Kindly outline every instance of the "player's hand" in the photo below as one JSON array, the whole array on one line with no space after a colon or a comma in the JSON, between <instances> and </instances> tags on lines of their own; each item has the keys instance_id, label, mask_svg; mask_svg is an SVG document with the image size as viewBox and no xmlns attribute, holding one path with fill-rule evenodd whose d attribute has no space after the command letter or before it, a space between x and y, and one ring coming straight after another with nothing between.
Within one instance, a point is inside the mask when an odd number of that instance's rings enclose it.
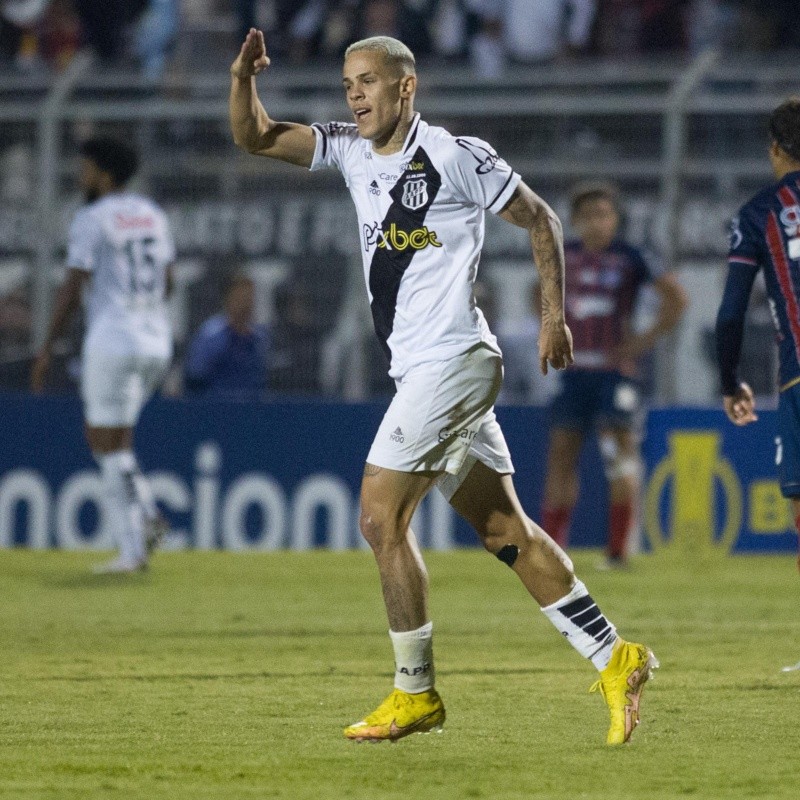
<instances>
[{"instance_id":1,"label":"player's hand","mask_svg":"<svg viewBox=\"0 0 800 800\"><path fill-rule=\"evenodd\" d=\"M257 75L269 66L270 60L267 55L263 33L255 28L251 28L246 37L239 54L230 68L233 78L244 79Z\"/></svg>"},{"instance_id":2,"label":"player's hand","mask_svg":"<svg viewBox=\"0 0 800 800\"><path fill-rule=\"evenodd\" d=\"M548 364L559 371L573 363L573 355L572 334L565 322L552 322L546 319L542 325L539 338L539 352L541 373L545 375L548 373Z\"/></svg>"},{"instance_id":3,"label":"player's hand","mask_svg":"<svg viewBox=\"0 0 800 800\"><path fill-rule=\"evenodd\" d=\"M30 384L32 392L38 394L42 393L44 389L47 375L50 366L51 356L48 349L43 348L37 354L34 361L31 372Z\"/></svg>"},{"instance_id":4,"label":"player's hand","mask_svg":"<svg viewBox=\"0 0 800 800\"><path fill-rule=\"evenodd\" d=\"M743 426L756 421L758 418L754 411L755 407L755 402L752 390L746 383L741 383L738 388L735 394L731 396L724 396L723 401L724 409L729 419L737 426Z\"/></svg>"}]
</instances>

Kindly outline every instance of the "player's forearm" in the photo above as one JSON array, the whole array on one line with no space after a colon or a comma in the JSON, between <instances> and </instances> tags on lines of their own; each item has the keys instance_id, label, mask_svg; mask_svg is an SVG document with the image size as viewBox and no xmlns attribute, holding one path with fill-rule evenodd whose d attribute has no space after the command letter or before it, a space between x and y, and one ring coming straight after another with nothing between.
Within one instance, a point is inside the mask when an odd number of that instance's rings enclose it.
<instances>
[{"instance_id":1,"label":"player's forearm","mask_svg":"<svg viewBox=\"0 0 800 800\"><path fill-rule=\"evenodd\" d=\"M546 204L542 204L535 211L529 232L533 254L540 278L541 311L542 321L564 322L564 300L565 268L562 225L556 214Z\"/></svg>"},{"instance_id":2,"label":"player's forearm","mask_svg":"<svg viewBox=\"0 0 800 800\"><path fill-rule=\"evenodd\" d=\"M715 331L717 359L723 394L727 396L734 395L738 387L737 373L743 338L745 317L756 269L732 265L729 270L722 301L718 312Z\"/></svg>"},{"instance_id":3,"label":"player's forearm","mask_svg":"<svg viewBox=\"0 0 800 800\"><path fill-rule=\"evenodd\" d=\"M229 112L231 128L235 144L248 152L252 153L262 149L264 138L274 124L261 103L258 97L255 84L255 77L241 78L232 75L229 103Z\"/></svg>"},{"instance_id":4,"label":"player's forearm","mask_svg":"<svg viewBox=\"0 0 800 800\"><path fill-rule=\"evenodd\" d=\"M686 296L682 294L663 296L659 311L654 322L642 335L651 346L655 346L658 339L674 330L682 317L687 304Z\"/></svg>"},{"instance_id":5,"label":"player's forearm","mask_svg":"<svg viewBox=\"0 0 800 800\"><path fill-rule=\"evenodd\" d=\"M722 392L726 396L733 396L736 392L739 382L737 374L743 336L744 318L736 319L719 316L717 320L715 332L716 344L716 352Z\"/></svg>"}]
</instances>

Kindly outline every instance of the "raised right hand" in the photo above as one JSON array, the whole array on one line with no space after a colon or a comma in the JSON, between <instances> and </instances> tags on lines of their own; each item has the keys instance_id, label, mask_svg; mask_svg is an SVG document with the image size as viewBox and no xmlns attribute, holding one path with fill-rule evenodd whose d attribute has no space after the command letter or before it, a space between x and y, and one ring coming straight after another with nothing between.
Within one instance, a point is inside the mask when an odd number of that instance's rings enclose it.
<instances>
[{"instance_id":1,"label":"raised right hand","mask_svg":"<svg viewBox=\"0 0 800 800\"><path fill-rule=\"evenodd\" d=\"M230 70L233 78L246 79L259 74L271 63L267 55L263 33L255 28L251 28L246 37L239 54L231 66Z\"/></svg>"}]
</instances>

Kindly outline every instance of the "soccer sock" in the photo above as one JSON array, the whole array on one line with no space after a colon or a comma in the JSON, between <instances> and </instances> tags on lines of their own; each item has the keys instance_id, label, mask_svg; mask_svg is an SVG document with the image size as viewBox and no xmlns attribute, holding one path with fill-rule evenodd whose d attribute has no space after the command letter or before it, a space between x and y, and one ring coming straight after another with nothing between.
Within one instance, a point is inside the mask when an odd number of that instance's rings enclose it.
<instances>
[{"instance_id":1,"label":"soccer sock","mask_svg":"<svg viewBox=\"0 0 800 800\"><path fill-rule=\"evenodd\" d=\"M609 517L609 529L608 554L610 558L621 559L625 558L634 512L634 505L632 501L611 503Z\"/></svg>"},{"instance_id":2,"label":"soccer sock","mask_svg":"<svg viewBox=\"0 0 800 800\"><path fill-rule=\"evenodd\" d=\"M394 684L396 688L411 694L417 694L431 689L434 684L434 673L432 643L432 621L415 630L406 632L389 631L394 650L396 667Z\"/></svg>"},{"instance_id":3,"label":"soccer sock","mask_svg":"<svg viewBox=\"0 0 800 800\"><path fill-rule=\"evenodd\" d=\"M556 507L545 505L542 510L542 526L546 533L563 548L566 548L569 532L572 510L572 506L558 506Z\"/></svg>"},{"instance_id":4,"label":"soccer sock","mask_svg":"<svg viewBox=\"0 0 800 800\"><path fill-rule=\"evenodd\" d=\"M142 561L146 554L144 539L143 513L135 491L133 475L136 467L136 462L131 451L125 450L95 455L100 466L106 495L107 508L112 518L113 527L119 548L121 558L127 561Z\"/></svg>"},{"instance_id":5,"label":"soccer sock","mask_svg":"<svg viewBox=\"0 0 800 800\"><path fill-rule=\"evenodd\" d=\"M582 582L578 579L569 594L552 604L542 608L543 613L547 616L556 628L582 656L590 660L600 672L608 665L617 636L615 627L606 619Z\"/></svg>"},{"instance_id":6,"label":"soccer sock","mask_svg":"<svg viewBox=\"0 0 800 800\"><path fill-rule=\"evenodd\" d=\"M800 536L800 514L795 519L795 527L799 538ZM800 537L798 543L798 554L797 563L798 569L800 572Z\"/></svg>"},{"instance_id":7,"label":"soccer sock","mask_svg":"<svg viewBox=\"0 0 800 800\"><path fill-rule=\"evenodd\" d=\"M130 456L133 465L132 476L133 487L139 504L145 519L149 521L155 520L159 514L150 483L141 471L139 464L134 455L130 450L125 452L130 452Z\"/></svg>"}]
</instances>

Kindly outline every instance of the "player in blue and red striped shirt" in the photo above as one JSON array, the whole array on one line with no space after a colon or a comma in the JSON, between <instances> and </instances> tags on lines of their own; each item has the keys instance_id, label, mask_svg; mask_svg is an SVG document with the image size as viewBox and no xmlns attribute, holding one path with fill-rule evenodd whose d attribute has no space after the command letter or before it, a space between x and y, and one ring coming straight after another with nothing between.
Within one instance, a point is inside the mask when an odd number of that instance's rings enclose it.
<instances>
[{"instance_id":1,"label":"player in blue and red striped shirt","mask_svg":"<svg viewBox=\"0 0 800 800\"><path fill-rule=\"evenodd\" d=\"M758 193L742 207L732 224L728 276L716 326L717 355L726 414L734 424L741 426L757 421L753 392L747 384L739 381L737 374L746 311L753 282L759 271L763 271L771 310L777 333L780 363L779 380L779 432L777 462L782 493L792 501L796 527L800 533L800 98L792 98L779 106L770 117L770 141L769 156L777 181Z\"/></svg>"},{"instance_id":2,"label":"player in blue and red striped shirt","mask_svg":"<svg viewBox=\"0 0 800 800\"><path fill-rule=\"evenodd\" d=\"M571 515L578 496L577 464L584 442L591 433L598 434L609 488L609 534L605 567L623 566L638 493L638 463L640 401L637 377L637 359L653 347L660 336L675 328L688 302L684 291L672 273L666 273L618 235L621 219L617 191L612 185L591 183L576 187L571 197L571 222L579 238L565 244L565 315L573 337L574 364L562 374L560 391L551 405L551 426L542 518L544 527L562 547L566 547ZM646 331L634 332L633 317L638 294L645 283L653 286L661 301L656 319Z\"/></svg>"}]
</instances>

